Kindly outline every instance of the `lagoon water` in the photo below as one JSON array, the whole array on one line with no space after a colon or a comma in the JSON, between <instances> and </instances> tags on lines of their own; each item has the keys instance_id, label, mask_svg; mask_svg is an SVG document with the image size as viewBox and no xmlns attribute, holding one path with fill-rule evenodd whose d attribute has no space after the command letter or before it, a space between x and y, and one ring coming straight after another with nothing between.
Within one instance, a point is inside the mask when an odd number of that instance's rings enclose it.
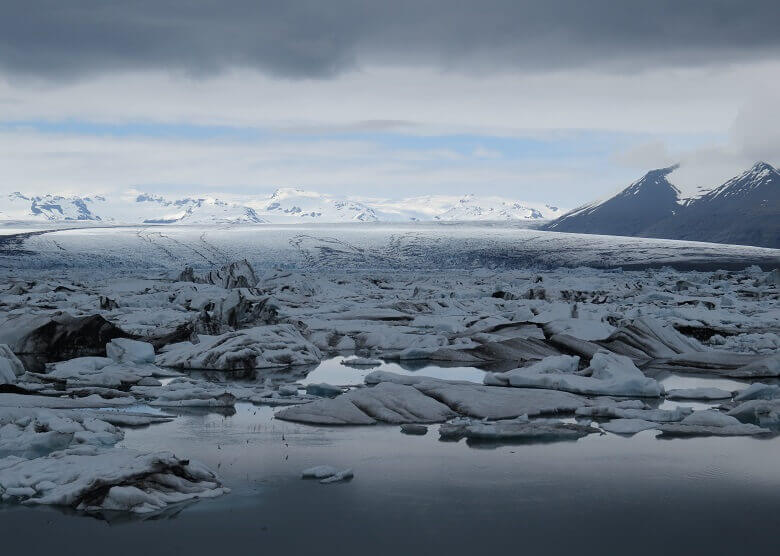
<instances>
[{"instance_id":1,"label":"lagoon water","mask_svg":"<svg viewBox=\"0 0 780 556\"><path fill-rule=\"evenodd\" d=\"M219 472L233 493L214 500L202 501L144 521L110 514L98 519L47 508L0 507L0 530L12 554L218 554L240 546L291 554L471 554L521 552L529 554L702 554L745 553L773 545L780 517L780 439L720 438L664 439L649 430L629 438L613 435L592 435L576 441L545 444L487 444L440 441L436 425L424 436L404 436L396 426L316 427L274 420L272 408L241 403L228 412L194 410L173 412L181 417L168 423L128 430L122 446L144 450L167 449L199 460ZM299 478L302 469L322 464L354 468L355 478L350 482L325 485ZM353 372L335 359L308 373L302 382ZM446 373L445 368L431 367L409 372L431 375ZM684 385L702 385L694 380L687 378Z\"/></svg>"}]
</instances>

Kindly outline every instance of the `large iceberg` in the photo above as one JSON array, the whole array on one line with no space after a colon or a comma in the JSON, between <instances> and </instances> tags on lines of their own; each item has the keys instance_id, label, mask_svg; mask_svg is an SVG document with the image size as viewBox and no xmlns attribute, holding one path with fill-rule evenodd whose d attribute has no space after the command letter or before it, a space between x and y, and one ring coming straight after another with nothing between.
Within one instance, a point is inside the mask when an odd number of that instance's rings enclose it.
<instances>
[{"instance_id":1,"label":"large iceberg","mask_svg":"<svg viewBox=\"0 0 780 556\"><path fill-rule=\"evenodd\" d=\"M55 452L43 457L30 460L13 457L0 458L0 500L17 502L27 505L60 505L87 512L126 511L142 514L159 511L170 505L202 498L212 498L228 492L215 474L199 463L176 457L171 451L146 454L124 449L101 449L90 445Z\"/></svg>"},{"instance_id":2,"label":"large iceberg","mask_svg":"<svg viewBox=\"0 0 780 556\"><path fill-rule=\"evenodd\" d=\"M553 389L588 395L601 395L657 397L663 393L663 388L656 380L645 376L628 357L600 350L591 359L590 366L582 371L577 371L579 360L578 356L563 356L547 358L538 363L502 373L498 373L486 376L485 381L491 384L507 384L514 387Z\"/></svg>"},{"instance_id":3,"label":"large iceberg","mask_svg":"<svg viewBox=\"0 0 780 556\"><path fill-rule=\"evenodd\" d=\"M156 363L161 366L188 369L226 370L271 368L318 363L322 357L320 350L308 340L290 323L249 328L214 336L200 335L198 343L185 342L167 345L156 358Z\"/></svg>"}]
</instances>

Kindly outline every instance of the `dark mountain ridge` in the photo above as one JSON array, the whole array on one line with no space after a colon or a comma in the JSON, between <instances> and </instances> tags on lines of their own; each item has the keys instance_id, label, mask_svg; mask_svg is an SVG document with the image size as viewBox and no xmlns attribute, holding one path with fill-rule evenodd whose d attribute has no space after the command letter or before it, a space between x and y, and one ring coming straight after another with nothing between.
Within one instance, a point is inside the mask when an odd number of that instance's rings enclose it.
<instances>
[{"instance_id":1,"label":"dark mountain ridge","mask_svg":"<svg viewBox=\"0 0 780 556\"><path fill-rule=\"evenodd\" d=\"M650 171L639 180L609 199L575 209L543 227L547 230L554 231L676 239L780 248L780 172L768 163L758 162L750 169L701 195L691 199L681 199L679 190L667 178L678 166Z\"/></svg>"}]
</instances>

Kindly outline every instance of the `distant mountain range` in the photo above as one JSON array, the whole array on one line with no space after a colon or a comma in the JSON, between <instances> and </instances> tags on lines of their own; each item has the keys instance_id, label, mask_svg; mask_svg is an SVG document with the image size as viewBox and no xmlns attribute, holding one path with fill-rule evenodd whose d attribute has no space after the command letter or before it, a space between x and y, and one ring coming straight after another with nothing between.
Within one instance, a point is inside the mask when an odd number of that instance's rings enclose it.
<instances>
[{"instance_id":1,"label":"distant mountain range","mask_svg":"<svg viewBox=\"0 0 780 556\"><path fill-rule=\"evenodd\" d=\"M685 193L668 179L678 166L653 170L612 197L577 208L542 226L545 230L565 232L662 238L760 246L780 248L780 172L766 162L758 162L750 169L720 185L712 188L700 188L694 193Z\"/></svg>"},{"instance_id":2,"label":"distant mountain range","mask_svg":"<svg viewBox=\"0 0 780 556\"><path fill-rule=\"evenodd\" d=\"M488 196L423 196L399 200L346 198L293 188L280 188L267 197L244 198L240 201L193 197L174 199L143 193L112 196L72 196L45 194L34 195L18 193L0 196L0 224L33 222L38 225L83 224L147 224L220 225L266 223L458 221L504 221L523 222L549 231L678 239L780 248L780 172L767 163L759 162L743 173L716 187L699 187L693 191L685 191L672 182L677 166L653 170L615 195L567 212L555 206L535 204Z\"/></svg>"},{"instance_id":3,"label":"distant mountain range","mask_svg":"<svg viewBox=\"0 0 780 556\"><path fill-rule=\"evenodd\" d=\"M566 212L556 207L526 203L495 197L460 196L431 196L411 198L396 201L386 200L361 200L338 197L294 188L280 188L268 197L247 199L238 202L209 198L185 198L172 200L158 195L139 193L114 197L102 196L68 196L47 194L35 195L16 193L0 197L0 223L19 222L51 223L162 224L214 225L219 224L342 222L378 222L482 220L503 220L541 222L555 218Z\"/></svg>"}]
</instances>

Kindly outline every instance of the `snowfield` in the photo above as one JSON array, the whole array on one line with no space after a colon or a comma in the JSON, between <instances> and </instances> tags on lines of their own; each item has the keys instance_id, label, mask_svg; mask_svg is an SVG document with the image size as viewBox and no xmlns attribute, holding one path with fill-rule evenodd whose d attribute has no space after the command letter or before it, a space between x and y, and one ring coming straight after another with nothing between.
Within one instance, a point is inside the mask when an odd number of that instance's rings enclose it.
<instances>
[{"instance_id":1,"label":"snowfield","mask_svg":"<svg viewBox=\"0 0 780 556\"><path fill-rule=\"evenodd\" d=\"M73 230L7 237L0 246L0 495L4 503L60 505L95 515L116 512L156 515L180 504L227 494L232 485L218 471L184 453L125 446L127 432L148 426L148 434L194 415L245 413L250 432L259 408L265 408L271 425L326 432L345 425L378 431L392 424L399 441L438 437L445 441L501 445L586 441L604 436L646 434L677 438L742 436L774 439L780 428L780 389L771 382L780 377L780 288L776 250L677 242L544 233L510 227L453 225L369 227L118 228ZM353 476L352 466L318 463L303 475L338 483ZM235 437L248 446L252 438L234 430L209 441L218 449ZM666 389L670 377L687 377L685 384Z\"/></svg>"}]
</instances>

